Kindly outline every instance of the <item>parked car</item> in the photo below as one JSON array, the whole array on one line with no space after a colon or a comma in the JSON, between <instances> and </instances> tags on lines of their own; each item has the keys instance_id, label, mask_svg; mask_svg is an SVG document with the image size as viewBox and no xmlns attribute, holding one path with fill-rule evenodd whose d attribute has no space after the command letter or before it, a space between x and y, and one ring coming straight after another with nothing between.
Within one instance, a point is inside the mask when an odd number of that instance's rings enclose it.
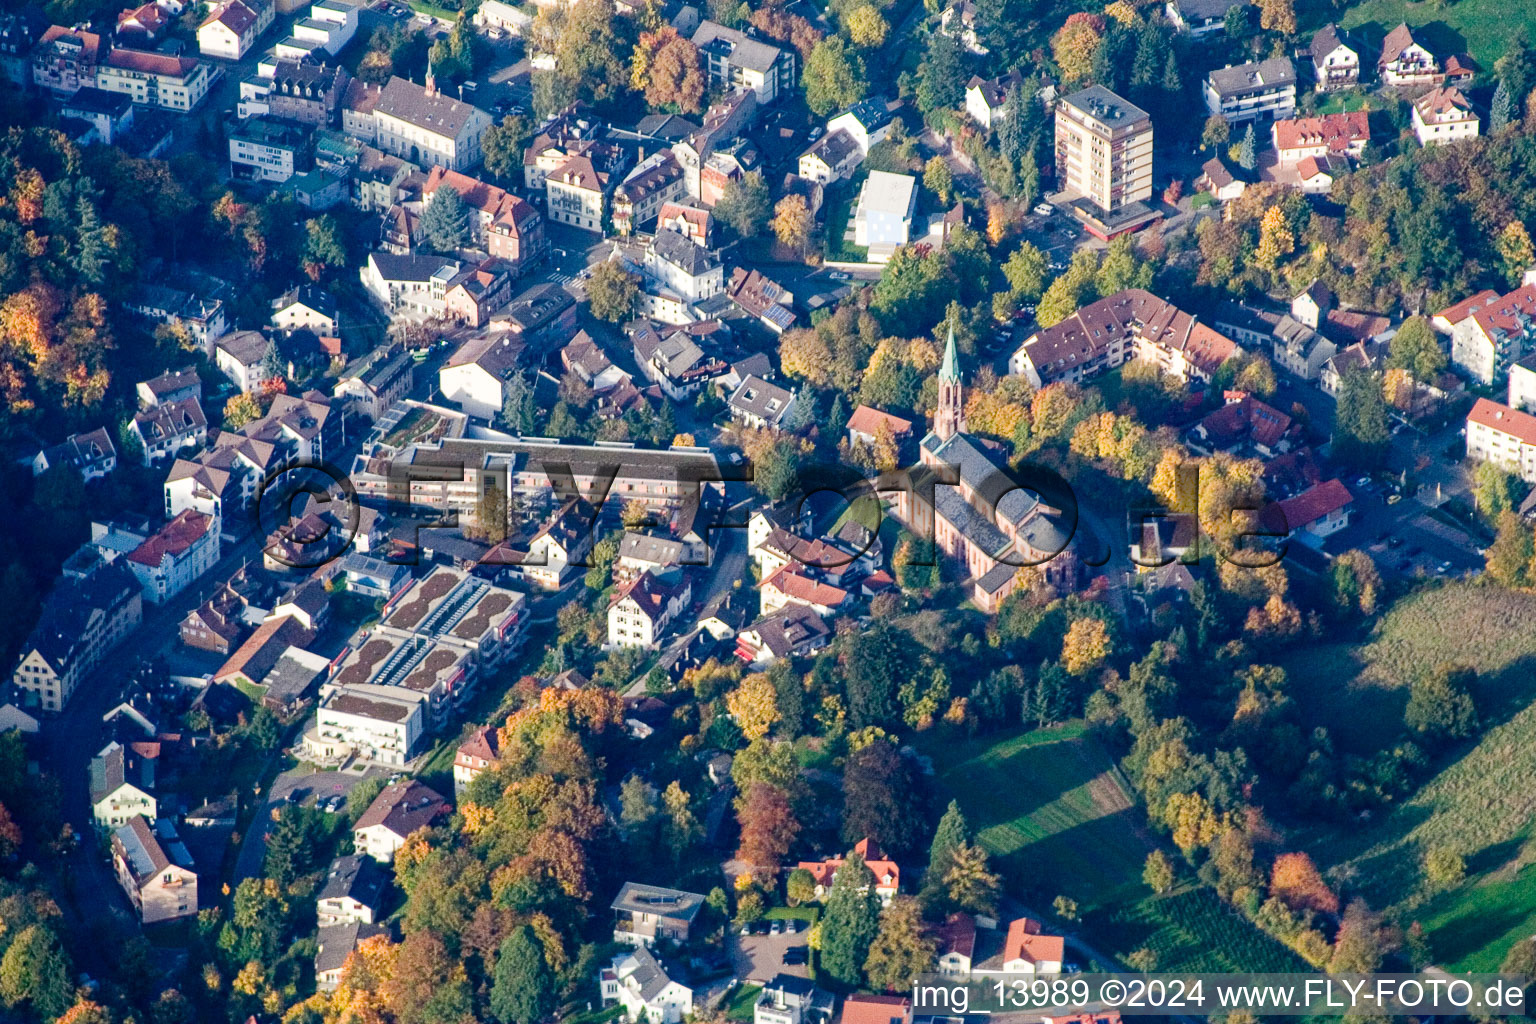
<instances>
[{"instance_id":1,"label":"parked car","mask_svg":"<svg viewBox=\"0 0 1536 1024\"><path fill-rule=\"evenodd\" d=\"M1055 210L1049 203L1041 202L1032 209L1034 213L1041 216L1050 216Z\"/></svg>"},{"instance_id":2,"label":"parked car","mask_svg":"<svg viewBox=\"0 0 1536 1024\"><path fill-rule=\"evenodd\" d=\"M804 965L808 963L808 946L796 946L787 948L783 954L782 961L785 966Z\"/></svg>"},{"instance_id":3,"label":"parked car","mask_svg":"<svg viewBox=\"0 0 1536 1024\"><path fill-rule=\"evenodd\" d=\"M782 920L774 920L770 927L770 933L775 935L783 933L784 923Z\"/></svg>"}]
</instances>

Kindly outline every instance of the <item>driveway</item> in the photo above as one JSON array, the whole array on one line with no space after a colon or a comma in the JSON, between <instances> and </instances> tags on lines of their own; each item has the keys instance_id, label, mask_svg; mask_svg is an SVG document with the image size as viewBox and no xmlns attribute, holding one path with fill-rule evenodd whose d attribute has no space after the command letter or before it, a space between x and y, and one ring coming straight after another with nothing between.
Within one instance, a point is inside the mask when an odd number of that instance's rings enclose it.
<instances>
[{"instance_id":1,"label":"driveway","mask_svg":"<svg viewBox=\"0 0 1536 1024\"><path fill-rule=\"evenodd\" d=\"M804 927L804 922L799 922L803 929L796 934L741 935L738 928L733 927L728 942L736 977L744 981L761 985L781 973L795 977L809 978L809 968L805 965L784 965L783 958L786 949L797 946L807 946L809 933Z\"/></svg>"},{"instance_id":2,"label":"driveway","mask_svg":"<svg viewBox=\"0 0 1536 1024\"><path fill-rule=\"evenodd\" d=\"M372 767L362 773L334 771L330 772L310 773L298 770L280 775L266 795L266 801L256 812L244 836L236 863L232 885L236 885L242 880L260 873L265 856L267 839L275 824L274 812L288 805L289 793L300 793L299 803L311 806L334 795L345 795L365 777L385 777L390 773L382 768ZM338 813L345 814L350 810L344 802Z\"/></svg>"}]
</instances>

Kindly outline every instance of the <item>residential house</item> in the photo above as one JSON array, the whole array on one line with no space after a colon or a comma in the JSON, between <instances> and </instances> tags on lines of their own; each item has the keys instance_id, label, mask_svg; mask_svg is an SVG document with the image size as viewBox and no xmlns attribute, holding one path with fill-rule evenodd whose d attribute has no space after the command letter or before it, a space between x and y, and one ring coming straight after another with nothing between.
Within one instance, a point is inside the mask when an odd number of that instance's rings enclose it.
<instances>
[{"instance_id":1,"label":"residential house","mask_svg":"<svg viewBox=\"0 0 1536 1024\"><path fill-rule=\"evenodd\" d=\"M37 477L58 466L68 466L77 471L85 482L101 478L111 473L116 467L117 455L115 446L106 428L102 427L87 433L69 435L62 443L42 449L31 461L32 475Z\"/></svg>"},{"instance_id":2,"label":"residential house","mask_svg":"<svg viewBox=\"0 0 1536 1024\"><path fill-rule=\"evenodd\" d=\"M130 422L129 429L138 440L142 451L141 462L147 466L159 459L174 455L186 448L200 447L207 439L207 424L198 399L193 397L158 405L136 413Z\"/></svg>"},{"instance_id":3,"label":"residential house","mask_svg":"<svg viewBox=\"0 0 1536 1024\"><path fill-rule=\"evenodd\" d=\"M372 924L383 917L384 902L389 886L389 877L374 859L356 854L335 858L328 869L325 880L316 898L317 923L322 927L353 922Z\"/></svg>"},{"instance_id":4,"label":"residential house","mask_svg":"<svg viewBox=\"0 0 1536 1024\"><path fill-rule=\"evenodd\" d=\"M510 302L515 269L512 263L491 256L477 265L465 269L450 282L444 295L444 313L446 318L467 326L477 328L485 324L493 312Z\"/></svg>"},{"instance_id":5,"label":"residential house","mask_svg":"<svg viewBox=\"0 0 1536 1024\"><path fill-rule=\"evenodd\" d=\"M829 1024L833 1010L832 994L819 988L809 979L778 972L763 985L753 1007L753 1024Z\"/></svg>"},{"instance_id":6,"label":"residential house","mask_svg":"<svg viewBox=\"0 0 1536 1024\"><path fill-rule=\"evenodd\" d=\"M179 369L169 370L150 380L140 382L135 386L140 409L147 409L164 404L170 404L203 397L201 382L194 367L188 366Z\"/></svg>"},{"instance_id":7,"label":"residential house","mask_svg":"<svg viewBox=\"0 0 1536 1024\"><path fill-rule=\"evenodd\" d=\"M499 729L494 726L484 725L476 728L457 748L453 768L453 776L456 796L461 795L471 782L485 771L493 770L498 765L499 743Z\"/></svg>"},{"instance_id":8,"label":"residential house","mask_svg":"<svg viewBox=\"0 0 1536 1024\"><path fill-rule=\"evenodd\" d=\"M593 232L603 233L607 208L607 199L611 186L611 175L596 169L588 156L578 155L568 158L544 178L547 217L550 221Z\"/></svg>"},{"instance_id":9,"label":"residential house","mask_svg":"<svg viewBox=\"0 0 1536 1024\"><path fill-rule=\"evenodd\" d=\"M156 821L158 804L154 792L154 760L141 757L135 750L113 740L91 759L88 768L89 785L93 819L100 827L116 829L136 816L141 816L150 822Z\"/></svg>"},{"instance_id":10,"label":"residential house","mask_svg":"<svg viewBox=\"0 0 1536 1024\"><path fill-rule=\"evenodd\" d=\"M613 196L612 224L614 232L627 237L642 226L650 224L658 218L663 207L684 194L686 183L683 169L670 149L657 152L640 163L625 177L615 190Z\"/></svg>"},{"instance_id":11,"label":"residential house","mask_svg":"<svg viewBox=\"0 0 1536 1024\"><path fill-rule=\"evenodd\" d=\"M271 595L266 582L243 568L220 584L203 604L189 612L179 625L179 639L184 645L228 657L265 618Z\"/></svg>"},{"instance_id":12,"label":"residential house","mask_svg":"<svg viewBox=\"0 0 1536 1024\"><path fill-rule=\"evenodd\" d=\"M419 829L429 827L451 814L452 808L443 797L430 788L413 779L403 779L386 786L354 824L354 849L383 864L392 864L394 855L409 836Z\"/></svg>"},{"instance_id":13,"label":"residential house","mask_svg":"<svg viewBox=\"0 0 1536 1024\"><path fill-rule=\"evenodd\" d=\"M708 343L712 334L722 331L728 335L728 329L718 321L708 320L657 329L643 322L632 328L630 334L635 361L645 376L659 387L664 395L675 402L691 400L726 367L721 359L706 353L702 343Z\"/></svg>"},{"instance_id":14,"label":"residential house","mask_svg":"<svg viewBox=\"0 0 1536 1024\"><path fill-rule=\"evenodd\" d=\"M849 995L844 1001L840 1024L913 1024L912 1004L909 997L893 995L861 995Z\"/></svg>"},{"instance_id":15,"label":"residential house","mask_svg":"<svg viewBox=\"0 0 1536 1024\"><path fill-rule=\"evenodd\" d=\"M684 172L685 190L688 196L702 201L702 205L711 206L715 200L707 198L704 184L706 163L715 156L717 151L737 143L752 121L760 104L757 92L748 88L729 93L707 110L698 130L673 145L672 150Z\"/></svg>"},{"instance_id":16,"label":"residential house","mask_svg":"<svg viewBox=\"0 0 1536 1024\"><path fill-rule=\"evenodd\" d=\"M793 92L796 82L797 54L795 50L765 42L739 30L729 28L709 20L703 20L692 36L692 41L702 55L710 86L727 91L753 91L759 104L768 105Z\"/></svg>"},{"instance_id":17,"label":"residential house","mask_svg":"<svg viewBox=\"0 0 1536 1024\"><path fill-rule=\"evenodd\" d=\"M138 105L185 113L197 107L210 88L211 80L207 65L191 58L119 48L109 52L97 68L95 85L102 90L127 94Z\"/></svg>"},{"instance_id":18,"label":"residential house","mask_svg":"<svg viewBox=\"0 0 1536 1024\"><path fill-rule=\"evenodd\" d=\"M1446 69L1436 55L1415 38L1413 31L1406 23L1401 23L1384 38L1377 64L1378 74L1384 83L1391 86L1438 86L1446 80Z\"/></svg>"},{"instance_id":19,"label":"residential house","mask_svg":"<svg viewBox=\"0 0 1536 1024\"><path fill-rule=\"evenodd\" d=\"M1350 164L1344 157L1332 155L1318 157L1306 156L1295 165L1299 186L1304 194L1325 195L1329 193L1335 180L1350 171Z\"/></svg>"},{"instance_id":20,"label":"residential house","mask_svg":"<svg viewBox=\"0 0 1536 1024\"><path fill-rule=\"evenodd\" d=\"M1167 0L1163 11L1170 23L1178 30L1187 33L1195 39L1201 39L1225 32L1225 20L1228 13L1234 7L1249 6L1249 0ZM1256 23L1257 13L1250 12Z\"/></svg>"},{"instance_id":21,"label":"residential house","mask_svg":"<svg viewBox=\"0 0 1536 1024\"><path fill-rule=\"evenodd\" d=\"M1261 512L1261 522L1277 536L1296 536L1308 541L1319 541L1348 526L1353 506L1353 497L1342 482L1335 478L1318 484L1296 495L1272 504Z\"/></svg>"},{"instance_id":22,"label":"residential house","mask_svg":"<svg viewBox=\"0 0 1536 1024\"><path fill-rule=\"evenodd\" d=\"M425 86L395 76L384 86L372 106L374 137L364 139L382 150L423 166L443 166L449 169L462 171L479 163L482 157L481 142L484 132L492 123L491 116L476 106L441 95L430 72Z\"/></svg>"},{"instance_id":23,"label":"residential house","mask_svg":"<svg viewBox=\"0 0 1536 1024\"><path fill-rule=\"evenodd\" d=\"M753 375L748 377L736 388L727 401L727 406L732 420L759 429L781 429L787 421L796 401L796 393Z\"/></svg>"},{"instance_id":24,"label":"residential house","mask_svg":"<svg viewBox=\"0 0 1536 1024\"><path fill-rule=\"evenodd\" d=\"M115 38L121 44L137 49L152 50L168 29L171 19L169 13L152 1L138 7L120 10L116 18Z\"/></svg>"},{"instance_id":25,"label":"residential house","mask_svg":"<svg viewBox=\"0 0 1536 1024\"><path fill-rule=\"evenodd\" d=\"M1527 483L1536 483L1536 416L1480 397L1468 415L1465 430L1468 457L1490 463L1518 476Z\"/></svg>"},{"instance_id":26,"label":"residential house","mask_svg":"<svg viewBox=\"0 0 1536 1024\"><path fill-rule=\"evenodd\" d=\"M1206 192L1219 202L1227 202L1241 196L1247 184L1234 176L1219 157L1213 157L1202 165L1201 173L1195 181L1196 188Z\"/></svg>"},{"instance_id":27,"label":"residential house","mask_svg":"<svg viewBox=\"0 0 1536 1024\"><path fill-rule=\"evenodd\" d=\"M127 94L105 91L92 85L81 88L59 105L60 118L70 118L84 121L92 126L96 140L109 145L115 140L122 141L122 136L134 127L133 100Z\"/></svg>"},{"instance_id":28,"label":"residential house","mask_svg":"<svg viewBox=\"0 0 1536 1024\"><path fill-rule=\"evenodd\" d=\"M1290 315L1301 324L1310 329L1319 330L1326 322L1329 315L1334 309L1335 298L1332 292L1324 282L1315 278L1308 286L1293 297L1290 308Z\"/></svg>"},{"instance_id":29,"label":"residential house","mask_svg":"<svg viewBox=\"0 0 1536 1024\"><path fill-rule=\"evenodd\" d=\"M976 28L976 0L955 0L942 11L939 29L940 34L956 39L965 50L978 56L985 56L991 51L982 43Z\"/></svg>"},{"instance_id":30,"label":"residential house","mask_svg":"<svg viewBox=\"0 0 1536 1024\"><path fill-rule=\"evenodd\" d=\"M310 133L306 128L270 117L252 117L238 122L229 129L228 152L232 175L239 180L279 183L286 182L299 172L307 169L310 159Z\"/></svg>"},{"instance_id":31,"label":"residential house","mask_svg":"<svg viewBox=\"0 0 1536 1024\"><path fill-rule=\"evenodd\" d=\"M496 316L493 326L506 325L520 342L530 350L532 357L540 359L558 344L563 344L575 332L577 307L571 295L559 284L547 281L531 286L513 298L509 306Z\"/></svg>"},{"instance_id":32,"label":"residential house","mask_svg":"<svg viewBox=\"0 0 1536 1024\"><path fill-rule=\"evenodd\" d=\"M1061 973L1064 957L1064 937L1043 934L1041 922L1030 918L1018 918L1009 924L997 968L1007 974L1051 975ZM990 958L983 966L992 964Z\"/></svg>"},{"instance_id":33,"label":"residential house","mask_svg":"<svg viewBox=\"0 0 1536 1024\"><path fill-rule=\"evenodd\" d=\"M1333 156L1359 160L1370 139L1370 132L1366 110L1359 110L1347 113L1336 113L1312 117L1291 118L1276 121L1272 127L1272 141L1282 164L1296 163L1308 157L1323 158Z\"/></svg>"},{"instance_id":34,"label":"residential house","mask_svg":"<svg viewBox=\"0 0 1536 1024\"><path fill-rule=\"evenodd\" d=\"M394 315L418 319L442 318L445 311L444 303L449 285L460 273L462 266L458 261L431 255L402 255L380 252L372 252L359 275L365 290L380 307Z\"/></svg>"},{"instance_id":35,"label":"residential house","mask_svg":"<svg viewBox=\"0 0 1536 1024\"><path fill-rule=\"evenodd\" d=\"M1536 285L1523 285L1518 289L1468 310L1452 329L1450 362L1487 386L1504 380L1511 365L1536 349ZM1440 315L1446 319L1454 308Z\"/></svg>"},{"instance_id":36,"label":"residential house","mask_svg":"<svg viewBox=\"0 0 1536 1024\"><path fill-rule=\"evenodd\" d=\"M797 317L793 309L793 295L782 286L758 271L738 267L734 269L726 292L733 304L754 318L775 335L781 334L795 324Z\"/></svg>"},{"instance_id":37,"label":"residential house","mask_svg":"<svg viewBox=\"0 0 1536 1024\"><path fill-rule=\"evenodd\" d=\"M899 248L909 241L916 200L916 178L909 174L896 174L879 170L869 172L861 188L855 211L855 244L869 249L869 257L872 262L885 262Z\"/></svg>"},{"instance_id":38,"label":"residential house","mask_svg":"<svg viewBox=\"0 0 1536 1024\"><path fill-rule=\"evenodd\" d=\"M1457 326L1477 311L1492 304L1497 304L1503 296L1491 289L1484 289L1476 294L1432 315L1430 321L1432 326L1441 333L1448 335L1453 334Z\"/></svg>"},{"instance_id":39,"label":"residential house","mask_svg":"<svg viewBox=\"0 0 1536 1024\"><path fill-rule=\"evenodd\" d=\"M349 409L365 414L371 420L377 420L392 406L408 394L414 381L415 361L410 351L387 349L373 354L365 364L347 372L333 388L333 398L347 401Z\"/></svg>"},{"instance_id":40,"label":"residential house","mask_svg":"<svg viewBox=\"0 0 1536 1024\"><path fill-rule=\"evenodd\" d=\"M1231 124L1260 120L1278 120L1291 117L1295 109L1297 78L1294 67L1287 57L1276 57L1210 71L1203 84L1203 92L1208 112L1214 116L1221 116Z\"/></svg>"},{"instance_id":41,"label":"residential house","mask_svg":"<svg viewBox=\"0 0 1536 1024\"><path fill-rule=\"evenodd\" d=\"M971 976L972 966L977 960L977 939L978 925L974 916L964 911L954 911L934 930L937 941L935 965L938 973L946 977L967 978Z\"/></svg>"},{"instance_id":42,"label":"residential house","mask_svg":"<svg viewBox=\"0 0 1536 1024\"><path fill-rule=\"evenodd\" d=\"M408 566L352 551L344 556L341 563L348 591L368 597L391 599L412 581L412 575Z\"/></svg>"},{"instance_id":43,"label":"residential house","mask_svg":"<svg viewBox=\"0 0 1536 1024\"><path fill-rule=\"evenodd\" d=\"M1459 88L1452 85L1433 89L1413 102L1411 119L1416 137L1422 146L1438 145L1478 136L1480 126L1479 117Z\"/></svg>"},{"instance_id":44,"label":"residential house","mask_svg":"<svg viewBox=\"0 0 1536 1024\"><path fill-rule=\"evenodd\" d=\"M492 332L488 331L466 341L449 359L439 372L439 388L444 399L454 402L468 415L490 421L501 415L514 381L519 380L519 368L524 346L510 331Z\"/></svg>"},{"instance_id":45,"label":"residential house","mask_svg":"<svg viewBox=\"0 0 1536 1024\"><path fill-rule=\"evenodd\" d=\"M798 159L798 173L801 178L825 186L840 180L851 177L866 155L849 132L840 129L828 133L812 144Z\"/></svg>"},{"instance_id":46,"label":"residential house","mask_svg":"<svg viewBox=\"0 0 1536 1024\"><path fill-rule=\"evenodd\" d=\"M406 199L405 183L421 172L417 165L371 146L364 146L356 164L350 168L350 204L361 211L387 211ZM409 241L408 229L405 240Z\"/></svg>"},{"instance_id":47,"label":"residential house","mask_svg":"<svg viewBox=\"0 0 1536 1024\"><path fill-rule=\"evenodd\" d=\"M713 234L714 220L711 212L707 209L676 202L665 202L659 211L656 232L668 230L682 234L698 245L708 248Z\"/></svg>"},{"instance_id":48,"label":"residential house","mask_svg":"<svg viewBox=\"0 0 1536 1024\"><path fill-rule=\"evenodd\" d=\"M232 332L221 337L215 344L215 364L243 393L256 392L270 375L263 365L268 348L272 342L259 331L244 330Z\"/></svg>"},{"instance_id":49,"label":"residential house","mask_svg":"<svg viewBox=\"0 0 1536 1024\"><path fill-rule=\"evenodd\" d=\"M1378 372L1385 345L1358 342L1339 349L1332 358L1326 361L1318 377L1319 387L1324 393L1337 398L1345 375L1352 370L1361 370L1374 374Z\"/></svg>"},{"instance_id":50,"label":"residential house","mask_svg":"<svg viewBox=\"0 0 1536 1024\"><path fill-rule=\"evenodd\" d=\"M647 572L660 577L685 564L703 564L703 560L691 559L687 543L674 538L627 530L621 539L612 570L614 581L622 585Z\"/></svg>"},{"instance_id":51,"label":"residential house","mask_svg":"<svg viewBox=\"0 0 1536 1024\"><path fill-rule=\"evenodd\" d=\"M142 620L142 598L139 583L130 571L115 562L98 567L82 578L65 577L58 581L45 599L39 619L23 645L11 681L26 706L54 712L64 709L79 681L93 670Z\"/></svg>"},{"instance_id":52,"label":"residential house","mask_svg":"<svg viewBox=\"0 0 1536 1024\"><path fill-rule=\"evenodd\" d=\"M315 987L322 992L333 992L339 985L347 962L360 943L369 938L389 935L389 930L383 925L366 924L354 921L342 924L322 926L317 931L317 950L314 960Z\"/></svg>"},{"instance_id":53,"label":"residential house","mask_svg":"<svg viewBox=\"0 0 1536 1024\"><path fill-rule=\"evenodd\" d=\"M96 75L100 59L107 51L99 34L53 24L43 34L31 52L31 80L35 87L58 95L71 96L81 88L96 85Z\"/></svg>"},{"instance_id":54,"label":"residential house","mask_svg":"<svg viewBox=\"0 0 1536 1024\"><path fill-rule=\"evenodd\" d=\"M1309 50L1314 70L1316 91L1324 93L1357 85L1360 79L1360 59L1358 51L1349 45L1345 36L1335 24L1329 23L1315 33L1310 43Z\"/></svg>"},{"instance_id":55,"label":"residential house","mask_svg":"<svg viewBox=\"0 0 1536 1024\"><path fill-rule=\"evenodd\" d=\"M333 763L356 757L371 763L398 767L405 765L420 752L430 728L427 693L402 686L350 683L343 687L329 688L317 706L315 724L303 735L303 747L307 754L322 762ZM389 838L380 832L380 842L387 842Z\"/></svg>"},{"instance_id":56,"label":"residential house","mask_svg":"<svg viewBox=\"0 0 1536 1024\"><path fill-rule=\"evenodd\" d=\"M847 421L848 444L874 445L883 432L898 446L910 439L913 431L913 422L860 403Z\"/></svg>"},{"instance_id":57,"label":"residential house","mask_svg":"<svg viewBox=\"0 0 1536 1024\"><path fill-rule=\"evenodd\" d=\"M531 583L549 590L559 589L569 577L573 569L585 566L585 560L594 543L596 514L592 506L579 498L573 497L566 500L551 518L545 522L529 541L526 554L518 561L522 576Z\"/></svg>"},{"instance_id":58,"label":"residential house","mask_svg":"<svg viewBox=\"0 0 1536 1024\"><path fill-rule=\"evenodd\" d=\"M191 858L170 820L161 818L152 825L144 817L135 817L113 832L111 844L112 860L118 881L145 925L197 915L198 910L198 880Z\"/></svg>"},{"instance_id":59,"label":"residential house","mask_svg":"<svg viewBox=\"0 0 1536 1024\"><path fill-rule=\"evenodd\" d=\"M1235 452L1249 449L1265 459L1286 453L1297 442L1301 427L1291 417L1243 391L1225 391L1223 405L1197 422L1189 431L1188 438L1192 446L1208 453L1216 451Z\"/></svg>"},{"instance_id":60,"label":"residential house","mask_svg":"<svg viewBox=\"0 0 1536 1024\"><path fill-rule=\"evenodd\" d=\"M177 595L211 568L218 561L220 548L218 521L211 516L187 508L126 556L125 563L140 583L145 601L158 605Z\"/></svg>"},{"instance_id":61,"label":"residential house","mask_svg":"<svg viewBox=\"0 0 1536 1024\"><path fill-rule=\"evenodd\" d=\"M287 292L273 302L273 311L270 322L275 328L285 332L308 330L320 337L337 336L339 323L336 300L331 293L310 284L303 284Z\"/></svg>"},{"instance_id":62,"label":"residential house","mask_svg":"<svg viewBox=\"0 0 1536 1024\"><path fill-rule=\"evenodd\" d=\"M866 837L854 845L853 853L861 859L874 876L874 888L884 904L888 904L900 891L900 869L896 862L888 857L873 839ZM816 897L821 898L830 890L836 873L846 861L842 856L818 861L803 861L797 864L797 869L808 871L814 879Z\"/></svg>"},{"instance_id":63,"label":"residential house","mask_svg":"<svg viewBox=\"0 0 1536 1024\"><path fill-rule=\"evenodd\" d=\"M153 321L182 328L199 349L211 358L213 354L213 342L229 330L222 300L218 295L205 292L201 294L155 285L139 285L123 303L124 308Z\"/></svg>"},{"instance_id":64,"label":"residential house","mask_svg":"<svg viewBox=\"0 0 1536 1024\"><path fill-rule=\"evenodd\" d=\"M339 124L342 103L353 81L344 68L336 64L286 59L277 61L267 96L268 111L272 117L328 129Z\"/></svg>"},{"instance_id":65,"label":"residential house","mask_svg":"<svg viewBox=\"0 0 1536 1024\"><path fill-rule=\"evenodd\" d=\"M212 675L213 682L250 686L261 685L283 655L290 647L303 646L312 640L313 636L294 617L269 615Z\"/></svg>"},{"instance_id":66,"label":"residential house","mask_svg":"<svg viewBox=\"0 0 1536 1024\"><path fill-rule=\"evenodd\" d=\"M1155 363L1162 371L1186 381L1206 381L1238 348L1232 341L1171 304L1141 289L1129 289L1085 306L1067 320L1031 335L1009 361L1009 372L1026 375L1037 389L1058 380L1085 381L1136 358Z\"/></svg>"},{"instance_id":67,"label":"residential house","mask_svg":"<svg viewBox=\"0 0 1536 1024\"><path fill-rule=\"evenodd\" d=\"M966 86L964 110L984 128L990 130L998 120L1006 116L1006 104L1009 94L1016 88L1022 88L1023 76L1016 67L1005 75L992 79L986 79L973 75Z\"/></svg>"},{"instance_id":68,"label":"residential house","mask_svg":"<svg viewBox=\"0 0 1536 1024\"><path fill-rule=\"evenodd\" d=\"M676 618L692 600L692 586L686 575L677 574L675 579L667 580L647 571L616 590L610 601L608 612L608 644L612 647L630 647L653 648Z\"/></svg>"},{"instance_id":69,"label":"residential house","mask_svg":"<svg viewBox=\"0 0 1536 1024\"><path fill-rule=\"evenodd\" d=\"M735 655L748 665L761 666L780 658L805 656L826 646L831 640L831 627L812 609L803 605L791 604L744 627L737 633Z\"/></svg>"},{"instance_id":70,"label":"residential house","mask_svg":"<svg viewBox=\"0 0 1536 1024\"><path fill-rule=\"evenodd\" d=\"M242 59L271 22L273 14L272 4L263 0L227 0L213 8L196 33L199 51L203 56L235 61Z\"/></svg>"},{"instance_id":71,"label":"residential house","mask_svg":"<svg viewBox=\"0 0 1536 1024\"><path fill-rule=\"evenodd\" d=\"M658 938L685 944L690 940L694 922L705 903L705 897L696 893L626 881L610 906L615 915L613 941L637 947L650 947Z\"/></svg>"},{"instance_id":72,"label":"residential house","mask_svg":"<svg viewBox=\"0 0 1536 1024\"><path fill-rule=\"evenodd\" d=\"M1536 353L1532 353L1511 365L1509 370L1508 405L1514 409L1529 412L1536 412Z\"/></svg>"},{"instance_id":73,"label":"residential house","mask_svg":"<svg viewBox=\"0 0 1536 1024\"><path fill-rule=\"evenodd\" d=\"M1318 379L1324 366L1338 351L1336 344L1292 315L1282 315L1276 322L1269 339L1271 356L1275 364L1287 372L1308 381Z\"/></svg>"},{"instance_id":74,"label":"residential house","mask_svg":"<svg viewBox=\"0 0 1536 1024\"><path fill-rule=\"evenodd\" d=\"M825 618L841 610L851 602L853 596L843 588L819 578L820 573L797 562L791 562L777 569L759 584L760 612L765 616L791 604L803 605Z\"/></svg>"},{"instance_id":75,"label":"residential house","mask_svg":"<svg viewBox=\"0 0 1536 1024\"><path fill-rule=\"evenodd\" d=\"M830 119L825 126L828 134L838 131L846 131L853 139L866 157L870 148L885 140L889 134L893 116L885 100L878 98L869 98L858 102Z\"/></svg>"},{"instance_id":76,"label":"residential house","mask_svg":"<svg viewBox=\"0 0 1536 1024\"><path fill-rule=\"evenodd\" d=\"M439 188L446 186L458 192L471 211L471 240L474 245L485 249L490 256L506 261L515 268L525 267L543 255L546 248L543 217L534 206L518 196L469 176L440 166L433 166L421 191L423 205L429 203Z\"/></svg>"},{"instance_id":77,"label":"residential house","mask_svg":"<svg viewBox=\"0 0 1536 1024\"><path fill-rule=\"evenodd\" d=\"M634 949L615 955L610 966L600 973L600 994L604 1005L616 1003L623 1009L622 1017L633 1024L678 1024L693 1013L693 990L673 977L646 945L638 945Z\"/></svg>"},{"instance_id":78,"label":"residential house","mask_svg":"<svg viewBox=\"0 0 1536 1024\"><path fill-rule=\"evenodd\" d=\"M691 311L695 305L721 293L724 289L723 266L718 257L676 232L659 230L645 250L644 267L648 285L643 294L647 316L666 323L681 324L697 319Z\"/></svg>"}]
</instances>

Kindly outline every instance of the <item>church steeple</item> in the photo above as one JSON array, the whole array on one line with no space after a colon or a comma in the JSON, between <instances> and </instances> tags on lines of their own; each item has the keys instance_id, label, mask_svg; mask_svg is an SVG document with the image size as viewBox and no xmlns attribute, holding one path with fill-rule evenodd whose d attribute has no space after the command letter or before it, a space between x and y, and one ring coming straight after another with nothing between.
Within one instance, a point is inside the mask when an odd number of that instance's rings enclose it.
<instances>
[{"instance_id":1,"label":"church steeple","mask_svg":"<svg viewBox=\"0 0 1536 1024\"><path fill-rule=\"evenodd\" d=\"M939 386L938 407L935 415L934 433L942 441L946 441L955 434L964 432L966 428L964 413L963 390L953 324L948 327L945 351L939 374Z\"/></svg>"}]
</instances>

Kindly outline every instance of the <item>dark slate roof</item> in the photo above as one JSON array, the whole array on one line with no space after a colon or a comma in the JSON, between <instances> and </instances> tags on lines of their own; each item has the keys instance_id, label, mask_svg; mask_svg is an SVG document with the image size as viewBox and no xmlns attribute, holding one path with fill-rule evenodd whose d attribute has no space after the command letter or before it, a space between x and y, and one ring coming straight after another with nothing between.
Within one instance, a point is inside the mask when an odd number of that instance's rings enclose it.
<instances>
[{"instance_id":1,"label":"dark slate roof","mask_svg":"<svg viewBox=\"0 0 1536 1024\"><path fill-rule=\"evenodd\" d=\"M375 860L367 856L353 854L337 858L331 865L324 884L317 896L317 900L349 898L370 908L378 908L389 879Z\"/></svg>"},{"instance_id":2,"label":"dark slate roof","mask_svg":"<svg viewBox=\"0 0 1536 1024\"><path fill-rule=\"evenodd\" d=\"M440 94L429 94L425 87L398 77L392 77L384 87L375 107L376 111L399 119L435 134L456 138L465 125L476 113L485 113L474 106Z\"/></svg>"},{"instance_id":3,"label":"dark slate roof","mask_svg":"<svg viewBox=\"0 0 1536 1024\"><path fill-rule=\"evenodd\" d=\"M1259 62L1254 62L1212 70L1207 78L1210 84L1220 96L1225 97L1287 85L1294 85L1297 80L1294 67L1289 59L1284 57L1276 57Z\"/></svg>"},{"instance_id":4,"label":"dark slate roof","mask_svg":"<svg viewBox=\"0 0 1536 1024\"><path fill-rule=\"evenodd\" d=\"M658 257L695 277L705 274L719 267L719 260L712 254L679 232L668 229L657 232L651 244L652 249Z\"/></svg>"}]
</instances>

